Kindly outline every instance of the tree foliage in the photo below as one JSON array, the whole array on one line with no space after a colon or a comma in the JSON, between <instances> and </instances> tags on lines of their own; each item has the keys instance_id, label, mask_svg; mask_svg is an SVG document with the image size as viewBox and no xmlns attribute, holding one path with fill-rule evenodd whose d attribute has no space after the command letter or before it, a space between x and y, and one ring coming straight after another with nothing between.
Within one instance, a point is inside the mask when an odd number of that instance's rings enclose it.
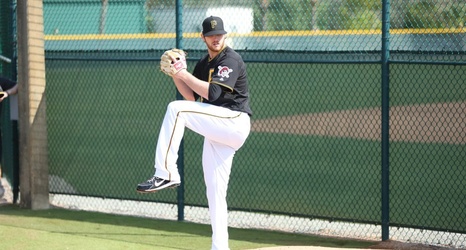
<instances>
[{"instance_id":1,"label":"tree foliage","mask_svg":"<svg viewBox=\"0 0 466 250\"><path fill-rule=\"evenodd\" d=\"M245 0L207 0L203 1L191 0L183 0L183 8L201 8L230 6L253 7L254 23L254 31L308 30L339 30L352 29L365 30L380 29L382 25L382 1L368 0ZM462 0L390 0L390 28L464 28L466 21L466 2ZM173 7L177 1L159 0L146 0L146 9Z\"/></svg>"},{"instance_id":2,"label":"tree foliage","mask_svg":"<svg viewBox=\"0 0 466 250\"><path fill-rule=\"evenodd\" d=\"M368 30L375 29L380 29L382 25L382 1L366 0L255 0L254 9L255 30L262 30L266 31L279 30L333 30L356 29ZM433 0L392 0L390 8L391 20L391 28L464 28L466 21L466 2L463 0L445 0L441 1Z\"/></svg>"}]
</instances>

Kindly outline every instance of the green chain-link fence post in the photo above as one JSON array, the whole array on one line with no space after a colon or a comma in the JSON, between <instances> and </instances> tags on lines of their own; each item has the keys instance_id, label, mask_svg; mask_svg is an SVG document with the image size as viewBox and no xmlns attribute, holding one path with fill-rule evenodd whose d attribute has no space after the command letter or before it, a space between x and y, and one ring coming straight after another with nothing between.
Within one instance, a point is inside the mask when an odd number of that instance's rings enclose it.
<instances>
[{"instance_id":1,"label":"green chain-link fence post","mask_svg":"<svg viewBox=\"0 0 466 250\"><path fill-rule=\"evenodd\" d=\"M179 185L177 193L178 213L178 220L183 222L184 218L184 210L185 206L184 191L185 186L184 175L184 139L180 142L179 153L178 151L179 156L177 162L179 172L181 180L180 187ZM183 49L183 11L182 6L183 0L176 0L176 48ZM181 94L177 90L176 97L178 100L182 100L183 98Z\"/></svg>"},{"instance_id":2,"label":"green chain-link fence post","mask_svg":"<svg viewBox=\"0 0 466 250\"><path fill-rule=\"evenodd\" d=\"M381 158L382 160L381 191L382 201L381 205L382 209L382 240L384 241L389 239L389 174L389 120L390 116L389 111L390 110L389 103L389 51L390 13L390 0L383 0L382 3L382 52L382 94L382 123L381 132L382 154Z\"/></svg>"}]
</instances>

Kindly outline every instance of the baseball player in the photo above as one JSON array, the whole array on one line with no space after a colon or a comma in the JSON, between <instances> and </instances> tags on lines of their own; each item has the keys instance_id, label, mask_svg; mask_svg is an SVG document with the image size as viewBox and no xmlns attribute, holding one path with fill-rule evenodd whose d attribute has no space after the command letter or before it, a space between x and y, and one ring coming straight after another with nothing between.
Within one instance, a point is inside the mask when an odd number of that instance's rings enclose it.
<instances>
[{"instance_id":1,"label":"baseball player","mask_svg":"<svg viewBox=\"0 0 466 250\"><path fill-rule=\"evenodd\" d=\"M2 114L2 107L1 102L9 96L17 93L18 89L18 87L17 83L9 79L0 76L0 118ZM2 158L2 146L1 142L2 140L2 136L1 125L0 127L0 161ZM1 167L0 169L0 175L1 173ZM1 181L0 184L1 186Z\"/></svg>"},{"instance_id":2,"label":"baseball player","mask_svg":"<svg viewBox=\"0 0 466 250\"><path fill-rule=\"evenodd\" d=\"M0 102L1 102L6 98L11 95L16 94L18 90L18 86L17 83L6 78L2 77L0 77Z\"/></svg>"},{"instance_id":3,"label":"baseball player","mask_svg":"<svg viewBox=\"0 0 466 250\"><path fill-rule=\"evenodd\" d=\"M178 186L180 182L180 177L177 167L178 149L186 127L204 137L202 163L212 229L212 249L221 250L229 249L228 240L228 217L226 197L230 173L235 152L243 145L250 132L250 117L252 113L249 102L248 78L245 64L239 54L225 44L226 34L221 17L211 16L203 20L201 37L207 47L208 53L198 61L192 74L187 71L186 62L183 51L175 49L165 52L161 61L161 68L163 72L171 76L175 85L185 100L173 101L168 105L159 135L155 153L155 173L153 177L137 186L137 191L145 193L158 191L165 188Z\"/></svg>"}]
</instances>

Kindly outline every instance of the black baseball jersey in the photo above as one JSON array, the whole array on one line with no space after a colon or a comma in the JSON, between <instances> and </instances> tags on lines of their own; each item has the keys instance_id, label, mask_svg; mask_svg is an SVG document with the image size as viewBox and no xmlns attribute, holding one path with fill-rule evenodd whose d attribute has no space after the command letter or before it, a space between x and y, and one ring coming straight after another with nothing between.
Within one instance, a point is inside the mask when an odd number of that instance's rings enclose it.
<instances>
[{"instance_id":1,"label":"black baseball jersey","mask_svg":"<svg viewBox=\"0 0 466 250\"><path fill-rule=\"evenodd\" d=\"M193 75L199 79L210 83L209 92L209 101L202 98L201 102L208 103L223 107L236 111L244 112L252 116L252 111L249 102L249 92L246 66L241 56L230 47L226 47L214 58L210 60L208 54L197 63L193 72Z\"/></svg>"},{"instance_id":2,"label":"black baseball jersey","mask_svg":"<svg viewBox=\"0 0 466 250\"><path fill-rule=\"evenodd\" d=\"M15 86L16 83L15 82L3 77L0 77L0 87L1 87L0 91L5 91Z\"/></svg>"}]
</instances>

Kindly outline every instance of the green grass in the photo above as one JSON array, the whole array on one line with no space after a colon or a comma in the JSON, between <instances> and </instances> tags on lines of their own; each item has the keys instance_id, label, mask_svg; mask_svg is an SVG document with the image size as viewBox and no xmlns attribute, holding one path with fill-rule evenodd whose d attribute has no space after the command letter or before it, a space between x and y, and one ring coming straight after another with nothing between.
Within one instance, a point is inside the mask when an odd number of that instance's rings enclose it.
<instances>
[{"instance_id":1,"label":"green grass","mask_svg":"<svg viewBox=\"0 0 466 250\"><path fill-rule=\"evenodd\" d=\"M74 187L82 195L176 203L176 193L162 192L156 195L143 196L134 193L135 185L153 174L154 151L158 132L167 103L176 96L170 79L158 71L156 66L149 62L71 62L49 61L47 65L47 107L50 173L58 176ZM232 172L228 197L230 207L237 209L269 211L306 216L324 216L330 218L342 218L380 223L381 171L381 146L379 141L311 135L294 135L253 132L244 146L237 154ZM321 112L381 107L380 65L348 64L248 64L254 119L258 119ZM466 146L438 143L391 142L390 150L390 181L391 185L390 216L393 223L465 232L466 221L461 208L465 207L465 178ZM466 77L463 66L415 65L397 65L391 67L390 105L405 105L466 100ZM202 138L187 131L185 141L185 203L192 205L206 206L201 163ZM52 192L66 192L59 186L52 188ZM363 130L365 124L354 124Z\"/></svg>"},{"instance_id":2,"label":"green grass","mask_svg":"<svg viewBox=\"0 0 466 250\"><path fill-rule=\"evenodd\" d=\"M124 216L92 212L78 211L60 209L36 210L20 209L16 205L0 206L0 230L2 237L0 244L0 249L9 250L19 249L30 250L44 249L48 250L63 249L155 249L166 250L183 249L187 250L210 249L211 239L211 226L184 222L150 219L138 217ZM366 248L377 243L376 242L360 241L295 234L267 231L230 228L230 246L231 250L248 249L276 246L315 246L349 248Z\"/></svg>"}]
</instances>

